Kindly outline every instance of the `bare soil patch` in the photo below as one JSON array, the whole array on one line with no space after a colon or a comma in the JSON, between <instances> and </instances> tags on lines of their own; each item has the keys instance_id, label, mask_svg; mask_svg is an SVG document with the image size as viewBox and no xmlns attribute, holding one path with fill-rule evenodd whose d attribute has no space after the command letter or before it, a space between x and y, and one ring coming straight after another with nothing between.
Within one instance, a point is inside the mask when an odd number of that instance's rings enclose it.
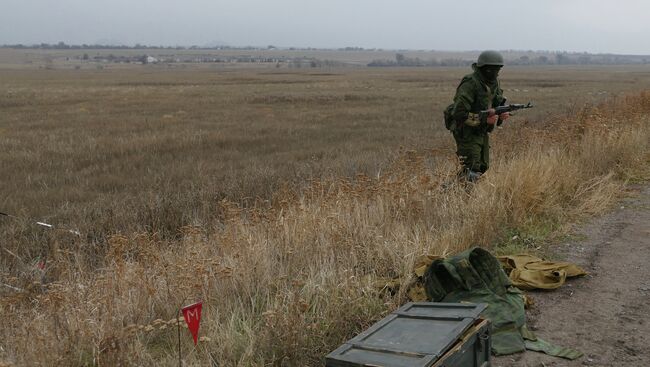
<instances>
[{"instance_id":1,"label":"bare soil patch","mask_svg":"<svg viewBox=\"0 0 650 367\"><path fill-rule=\"evenodd\" d=\"M650 307L650 268L647 263L650 258L650 187L638 188L638 195L623 202L617 210L593 221L578 230L577 234L585 240L559 245L555 250L561 256L584 267L590 274L586 277L571 281L557 291L547 292L529 292L536 304L528 313L528 322L537 335L555 344L580 350L586 355L575 361L568 361L534 352L528 352L517 355L495 358L493 366L647 366L650 362L650 349L648 345L650 338Z\"/></svg>"}]
</instances>

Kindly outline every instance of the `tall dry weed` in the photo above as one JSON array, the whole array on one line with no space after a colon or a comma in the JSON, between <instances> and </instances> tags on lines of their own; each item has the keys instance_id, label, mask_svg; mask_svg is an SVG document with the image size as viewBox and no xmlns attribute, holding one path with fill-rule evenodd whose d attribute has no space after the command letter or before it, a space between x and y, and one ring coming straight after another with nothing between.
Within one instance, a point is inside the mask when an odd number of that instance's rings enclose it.
<instances>
[{"instance_id":1,"label":"tall dry weed","mask_svg":"<svg viewBox=\"0 0 650 367\"><path fill-rule=\"evenodd\" d=\"M620 197L626 179L640 176L648 166L650 133L650 94L645 93L608 105L605 114L599 107L579 116L564 118L541 129L534 126L520 129L517 143L497 145L497 159L483 181L469 188L455 180L456 164L421 151L403 151L381 174L341 179L315 179L299 191L288 186L277 191L266 206L246 206L225 199L219 202L221 217L214 225L183 226L175 240L148 232L113 235L101 248L80 250L93 245L60 234L48 237L48 265L40 275L31 264L19 261L1 278L20 291L3 290L1 304L0 360L19 365L157 365L176 365L178 307L198 299L204 301L201 341L195 348L184 329L181 345L187 365L258 366L268 365L287 366L322 365L324 354L403 303L417 258L426 254L445 255L476 245L492 248L510 229L550 221L566 223L604 210ZM376 284L389 277L396 280L393 288Z\"/></svg>"}]
</instances>

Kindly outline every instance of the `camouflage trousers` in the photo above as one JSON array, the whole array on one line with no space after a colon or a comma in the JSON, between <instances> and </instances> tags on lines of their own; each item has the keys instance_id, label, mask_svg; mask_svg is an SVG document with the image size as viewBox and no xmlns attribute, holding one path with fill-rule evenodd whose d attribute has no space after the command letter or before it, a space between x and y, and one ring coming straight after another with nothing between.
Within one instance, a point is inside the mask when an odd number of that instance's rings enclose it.
<instances>
[{"instance_id":1,"label":"camouflage trousers","mask_svg":"<svg viewBox=\"0 0 650 367\"><path fill-rule=\"evenodd\" d=\"M457 149L456 153L464 169L476 172L483 173L487 171L489 167L489 152L490 148L489 143L489 137L488 133L477 134L467 129L464 129L458 132L454 132L454 136L456 143Z\"/></svg>"}]
</instances>

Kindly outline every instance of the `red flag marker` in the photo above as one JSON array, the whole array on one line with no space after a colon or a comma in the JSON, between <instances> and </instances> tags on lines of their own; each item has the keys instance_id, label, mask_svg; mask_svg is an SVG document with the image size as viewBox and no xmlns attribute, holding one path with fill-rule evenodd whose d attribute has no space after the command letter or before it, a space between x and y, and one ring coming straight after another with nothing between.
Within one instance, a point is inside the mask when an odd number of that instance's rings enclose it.
<instances>
[{"instance_id":1,"label":"red flag marker","mask_svg":"<svg viewBox=\"0 0 650 367\"><path fill-rule=\"evenodd\" d=\"M42 261L39 261L36 265L37 268L41 270L45 270L46 262L45 260L40 260Z\"/></svg>"},{"instance_id":2,"label":"red flag marker","mask_svg":"<svg viewBox=\"0 0 650 367\"><path fill-rule=\"evenodd\" d=\"M184 318L193 337L194 343L196 346L198 339L198 333L201 316L202 306L202 302L197 302L197 303L183 307L182 311Z\"/></svg>"}]
</instances>

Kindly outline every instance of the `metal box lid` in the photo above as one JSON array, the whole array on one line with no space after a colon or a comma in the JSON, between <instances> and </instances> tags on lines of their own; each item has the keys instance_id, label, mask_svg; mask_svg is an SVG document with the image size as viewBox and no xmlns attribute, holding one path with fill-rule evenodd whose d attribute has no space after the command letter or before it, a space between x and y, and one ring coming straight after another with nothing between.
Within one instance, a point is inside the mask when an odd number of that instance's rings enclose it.
<instances>
[{"instance_id":1,"label":"metal box lid","mask_svg":"<svg viewBox=\"0 0 650 367\"><path fill-rule=\"evenodd\" d=\"M430 366L451 347L476 320L487 305L483 304L449 303L419 302L406 304L326 356L326 366L388 366L401 367Z\"/></svg>"}]
</instances>

